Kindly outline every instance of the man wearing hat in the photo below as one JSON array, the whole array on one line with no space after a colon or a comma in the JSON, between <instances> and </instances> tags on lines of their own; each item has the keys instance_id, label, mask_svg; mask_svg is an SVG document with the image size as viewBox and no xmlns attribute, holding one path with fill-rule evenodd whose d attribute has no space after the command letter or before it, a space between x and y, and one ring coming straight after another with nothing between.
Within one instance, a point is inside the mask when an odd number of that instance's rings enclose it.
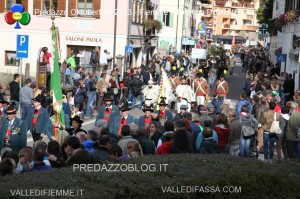
<instances>
[{"instance_id":1,"label":"man wearing hat","mask_svg":"<svg viewBox=\"0 0 300 199\"><path fill-rule=\"evenodd\" d=\"M42 95L38 95L33 99L34 103L34 112L29 115L29 121L28 119L29 126L29 130L31 131L34 142L35 142L42 139L45 135L48 135L49 139L55 139L53 135L52 127L52 123L50 119L49 115L46 109L41 106L41 103L43 99Z\"/></svg>"},{"instance_id":2,"label":"man wearing hat","mask_svg":"<svg viewBox=\"0 0 300 199\"><path fill-rule=\"evenodd\" d=\"M148 106L153 105L151 104L156 104L158 100L159 95L159 91L153 87L153 81L151 80L148 81L148 86L144 88L142 92L144 96L145 101L145 105Z\"/></svg>"},{"instance_id":3,"label":"man wearing hat","mask_svg":"<svg viewBox=\"0 0 300 199\"><path fill-rule=\"evenodd\" d=\"M227 81L224 79L225 75L223 74L220 75L220 80L217 80L216 85L214 92L217 96L222 97L226 97L228 93L229 89L229 87Z\"/></svg>"},{"instance_id":4,"label":"man wearing hat","mask_svg":"<svg viewBox=\"0 0 300 199\"><path fill-rule=\"evenodd\" d=\"M146 130L150 125L150 124L152 121L152 114L154 111L154 109L150 106L145 106L143 110L144 114L145 115L140 116L138 123L139 128L140 127L144 127Z\"/></svg>"},{"instance_id":5,"label":"man wearing hat","mask_svg":"<svg viewBox=\"0 0 300 199\"><path fill-rule=\"evenodd\" d=\"M99 110L98 114L95 121L95 127L99 119L103 119L107 121L108 123L112 120L110 119L113 118L118 115L119 111L118 107L114 105L113 104L114 99L113 98L111 95L105 95L104 99L105 103L105 105L102 105Z\"/></svg>"},{"instance_id":6,"label":"man wearing hat","mask_svg":"<svg viewBox=\"0 0 300 199\"><path fill-rule=\"evenodd\" d=\"M198 106L203 105L204 105L206 97L209 91L209 86L207 82L203 76L203 74L201 73L197 73L196 75L196 79L194 81L194 91L196 95L197 104Z\"/></svg>"},{"instance_id":7,"label":"man wearing hat","mask_svg":"<svg viewBox=\"0 0 300 199\"><path fill-rule=\"evenodd\" d=\"M130 84L131 85L130 89L132 93L132 100L131 109L135 109L134 108L136 101L137 97L138 98L140 102L140 108L142 108L143 99L142 90L143 83L141 79L142 78L141 75L138 74L137 73L131 81Z\"/></svg>"},{"instance_id":8,"label":"man wearing hat","mask_svg":"<svg viewBox=\"0 0 300 199\"><path fill-rule=\"evenodd\" d=\"M177 119L182 119L186 118L186 114L187 110L186 112L187 108L187 105L181 105L180 109L180 113L177 113L176 118Z\"/></svg>"},{"instance_id":9,"label":"man wearing hat","mask_svg":"<svg viewBox=\"0 0 300 199\"><path fill-rule=\"evenodd\" d=\"M180 78L177 76L176 75L176 70L171 70L171 77L169 78L170 84L171 82L173 96L175 95L177 86L181 84ZM175 109L175 104L176 100L175 102L170 96L170 101L169 101L171 104L170 109L173 109L171 110ZM174 66L175 68L177 67L175 66Z\"/></svg>"},{"instance_id":10,"label":"man wearing hat","mask_svg":"<svg viewBox=\"0 0 300 199\"><path fill-rule=\"evenodd\" d=\"M179 114L180 110L180 106L183 105L187 105L188 108L187 109L189 113L191 108L190 104L192 100L193 101L194 101L193 96L193 92L190 86L186 84L186 79L185 77L181 77L181 80L182 84L177 86L176 90L177 96L177 111Z\"/></svg>"},{"instance_id":11,"label":"man wearing hat","mask_svg":"<svg viewBox=\"0 0 300 199\"><path fill-rule=\"evenodd\" d=\"M8 147L12 149L13 151L18 152L18 151L26 146L27 139L26 132L23 127L22 123L20 119L16 117L16 113L18 109L16 108L14 104L9 106L5 112L7 114L7 118L6 118L1 121L0 136L0 149L3 149L4 147Z\"/></svg>"},{"instance_id":12,"label":"man wearing hat","mask_svg":"<svg viewBox=\"0 0 300 199\"><path fill-rule=\"evenodd\" d=\"M114 116L114 119L111 124L110 122L109 129L110 133L112 133L116 135L121 136L121 130L122 126L127 125L129 125L136 122L135 118L131 115L129 115L129 112L130 108L128 103L126 101L120 109L121 113L121 115Z\"/></svg>"},{"instance_id":13,"label":"man wearing hat","mask_svg":"<svg viewBox=\"0 0 300 199\"><path fill-rule=\"evenodd\" d=\"M165 102L165 98L163 97L162 97L159 103L159 109L158 113L159 117L161 117L165 118L166 121L170 120L169 121L173 120L173 116L172 113L168 110L167 109L167 105L169 105Z\"/></svg>"},{"instance_id":14,"label":"man wearing hat","mask_svg":"<svg viewBox=\"0 0 300 199\"><path fill-rule=\"evenodd\" d=\"M76 115L72 118L70 118L70 126L72 127L65 130L71 135L75 135L74 136L79 132L82 132L86 134L88 133L85 130L81 129L83 121L82 121L78 115Z\"/></svg>"}]
</instances>

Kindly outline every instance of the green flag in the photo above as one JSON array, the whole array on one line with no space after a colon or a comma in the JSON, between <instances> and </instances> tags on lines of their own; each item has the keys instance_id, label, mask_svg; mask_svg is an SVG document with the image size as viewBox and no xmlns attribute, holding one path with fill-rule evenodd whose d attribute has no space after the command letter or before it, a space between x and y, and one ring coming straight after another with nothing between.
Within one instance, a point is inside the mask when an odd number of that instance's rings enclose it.
<instances>
[{"instance_id":1,"label":"green flag","mask_svg":"<svg viewBox=\"0 0 300 199\"><path fill-rule=\"evenodd\" d=\"M65 123L63 106L62 105L63 101L62 90L60 73L59 64L59 54L58 47L59 49L58 42L58 29L54 24L54 19L52 22L52 29L51 27L52 33L52 39L53 59L53 64L51 69L50 88L50 92L52 96L53 101L54 117L54 121L59 123L64 129L65 127Z\"/></svg>"}]
</instances>

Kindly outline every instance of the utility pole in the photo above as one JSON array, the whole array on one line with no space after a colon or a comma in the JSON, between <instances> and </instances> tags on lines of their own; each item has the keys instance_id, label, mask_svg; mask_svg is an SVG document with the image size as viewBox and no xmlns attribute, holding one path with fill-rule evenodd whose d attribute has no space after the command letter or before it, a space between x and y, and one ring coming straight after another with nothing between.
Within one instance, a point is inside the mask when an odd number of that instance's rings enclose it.
<instances>
[{"instance_id":1,"label":"utility pole","mask_svg":"<svg viewBox=\"0 0 300 199\"><path fill-rule=\"evenodd\" d=\"M113 49L113 65L111 69L113 69L115 67L116 51L116 42L117 26L117 14L115 14L114 23L114 42L113 46L114 44ZM118 0L115 0L115 11L119 10L118 9Z\"/></svg>"},{"instance_id":2,"label":"utility pole","mask_svg":"<svg viewBox=\"0 0 300 199\"><path fill-rule=\"evenodd\" d=\"M177 7L177 12L174 13L177 13L177 17L176 30L176 38L175 42L176 54L177 52L177 46L178 32L178 28L179 14L179 4L180 0L178 0Z\"/></svg>"},{"instance_id":3,"label":"utility pole","mask_svg":"<svg viewBox=\"0 0 300 199\"><path fill-rule=\"evenodd\" d=\"M129 10L131 14L128 15L128 35L127 46L130 46L131 34L132 18L132 0L129 0L128 7ZM130 56L129 52L128 55L126 51L125 54L125 55L127 63L126 65L128 69L130 66Z\"/></svg>"}]
</instances>

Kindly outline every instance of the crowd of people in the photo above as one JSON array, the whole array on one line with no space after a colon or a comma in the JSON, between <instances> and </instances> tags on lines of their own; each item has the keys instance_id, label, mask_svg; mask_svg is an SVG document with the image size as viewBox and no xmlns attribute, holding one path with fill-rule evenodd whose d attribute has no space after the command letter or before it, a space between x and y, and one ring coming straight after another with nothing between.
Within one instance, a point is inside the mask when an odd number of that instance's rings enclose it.
<instances>
[{"instance_id":1,"label":"crowd of people","mask_svg":"<svg viewBox=\"0 0 300 199\"><path fill-rule=\"evenodd\" d=\"M295 84L292 75L281 73L278 66L274 66L270 61L268 51L262 47L250 48L239 47L225 52L220 56L211 56L204 63L194 64L189 53L175 54L160 58L156 54L147 65L144 61L140 67L128 69L122 76L118 68L114 68L109 74L85 72L82 67L77 66L73 76L68 78L65 84L75 86L69 94L65 92L63 105L65 116L65 127L53 120L52 102L45 88L35 88L31 79L26 79L25 85L19 90L20 75L14 74L14 80L9 84L10 90L10 100L2 97L0 103L1 122L0 131L0 142L1 154L0 171L1 175L59 168L75 164L102 163L109 161L124 161L146 155L162 155L184 153L214 154L227 153L233 156L248 157L258 157L261 153L265 162L272 163L275 150L278 161L299 158L300 148L298 131L300 118L300 92L294 92ZM247 76L239 100L227 99L230 86L224 78L228 70L229 75L233 75L238 60ZM86 118L91 118L96 115L94 129L85 130L81 128ZM137 104L144 114L138 118L130 112ZM28 132L32 135L34 142L34 147L26 146ZM161 96L162 84L170 84L170 90ZM22 110L21 118L16 117L19 103ZM54 131L59 131L59 137L52 136ZM50 142L44 142L46 137L50 138ZM67 71L71 63L67 63Z\"/></svg>"}]
</instances>

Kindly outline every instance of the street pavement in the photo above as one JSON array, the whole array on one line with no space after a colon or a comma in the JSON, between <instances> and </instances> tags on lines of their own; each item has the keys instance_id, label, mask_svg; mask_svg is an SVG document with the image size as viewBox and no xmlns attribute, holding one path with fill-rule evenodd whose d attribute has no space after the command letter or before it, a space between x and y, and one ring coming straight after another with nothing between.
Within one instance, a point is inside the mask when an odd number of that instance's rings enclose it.
<instances>
[{"instance_id":1,"label":"street pavement","mask_svg":"<svg viewBox=\"0 0 300 199\"><path fill-rule=\"evenodd\" d=\"M229 85L229 93L227 99L233 99L238 100L239 98L240 93L242 89L245 78L245 74L242 71L241 63L239 62L239 58L236 58L236 66L234 70L234 74L230 76L231 75L226 75L226 77L225 78ZM94 115L96 116L92 119L90 119L84 120L82 127L83 129L87 131L93 129L94 127L95 119L97 114L95 111ZM138 119L139 117L143 115L143 111L136 106L137 107L133 109L129 111L129 114L133 115L134 117ZM27 134L27 145L32 147L33 143L33 142L31 134ZM174 117L176 115L176 111L172 110L171 111Z\"/></svg>"}]
</instances>

